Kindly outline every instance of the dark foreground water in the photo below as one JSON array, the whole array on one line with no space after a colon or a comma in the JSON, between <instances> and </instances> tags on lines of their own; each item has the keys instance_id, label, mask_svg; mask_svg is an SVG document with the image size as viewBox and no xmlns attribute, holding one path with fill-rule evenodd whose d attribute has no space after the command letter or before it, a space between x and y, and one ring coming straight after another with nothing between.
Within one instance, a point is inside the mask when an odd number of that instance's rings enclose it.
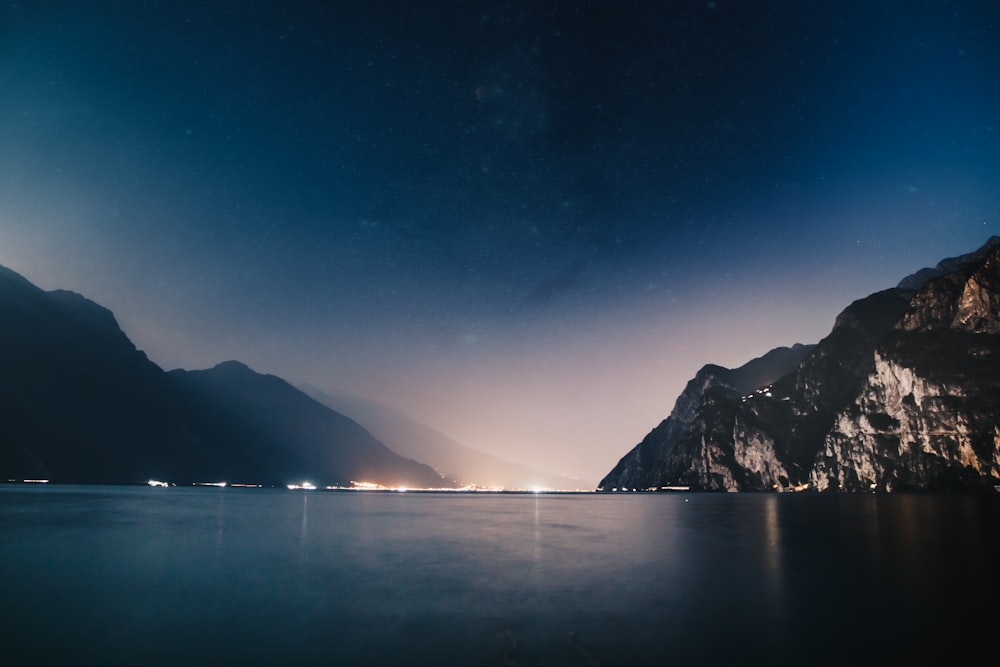
<instances>
[{"instance_id":1,"label":"dark foreground water","mask_svg":"<svg viewBox=\"0 0 1000 667\"><path fill-rule=\"evenodd\" d=\"M211 489L0 486L0 664L147 665L305 664L312 665L570 665L831 663L950 663L995 651L1000 559L1000 497L695 495L459 495L297 492Z\"/></svg>"}]
</instances>

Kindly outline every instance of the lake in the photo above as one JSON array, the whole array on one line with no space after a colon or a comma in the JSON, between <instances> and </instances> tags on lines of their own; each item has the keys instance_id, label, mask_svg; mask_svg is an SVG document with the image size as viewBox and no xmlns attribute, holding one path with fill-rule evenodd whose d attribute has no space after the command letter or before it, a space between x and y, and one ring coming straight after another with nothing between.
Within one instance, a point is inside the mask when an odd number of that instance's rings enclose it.
<instances>
[{"instance_id":1,"label":"lake","mask_svg":"<svg viewBox=\"0 0 1000 667\"><path fill-rule=\"evenodd\" d=\"M362 665L517 665L756 664L797 661L809 664L958 661L992 649L1000 576L1000 496L671 494L566 495L375 493L235 489L0 485L0 659L6 664L146 665L259 664Z\"/></svg>"}]
</instances>

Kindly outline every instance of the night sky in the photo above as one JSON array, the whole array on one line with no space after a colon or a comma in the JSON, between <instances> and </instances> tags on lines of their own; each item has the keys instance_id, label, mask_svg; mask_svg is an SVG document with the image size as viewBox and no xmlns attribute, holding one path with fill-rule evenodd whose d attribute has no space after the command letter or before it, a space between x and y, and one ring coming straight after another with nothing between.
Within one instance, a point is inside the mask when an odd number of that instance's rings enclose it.
<instances>
[{"instance_id":1,"label":"night sky","mask_svg":"<svg viewBox=\"0 0 1000 667\"><path fill-rule=\"evenodd\" d=\"M472 447L595 483L668 412L685 382L706 362L736 366L779 345L819 341L843 306L944 257L972 251L1000 230L1000 3L984 1L453 2L100 2L25 0L0 6L0 262L46 289L71 288L112 309L132 340L163 368L204 368L231 358L293 382L351 392L403 410Z\"/></svg>"}]
</instances>

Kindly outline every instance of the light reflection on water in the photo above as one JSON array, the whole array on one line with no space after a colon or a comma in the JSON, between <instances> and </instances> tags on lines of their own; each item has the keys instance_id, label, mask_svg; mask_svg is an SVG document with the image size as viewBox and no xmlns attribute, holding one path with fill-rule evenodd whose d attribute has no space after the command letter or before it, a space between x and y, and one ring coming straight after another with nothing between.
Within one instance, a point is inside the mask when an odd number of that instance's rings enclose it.
<instances>
[{"instance_id":1,"label":"light reflection on water","mask_svg":"<svg viewBox=\"0 0 1000 667\"><path fill-rule=\"evenodd\" d=\"M907 496L642 495L488 495L290 492L286 490L0 486L0 645L16 656L34 652L33 664L287 663L292 658L325 664L630 665L636 662L697 661L700 665L805 658L809 664L935 658L954 660L971 646L961 638L988 630L988 617L973 612L971 600L989 599L1000 591L992 572L1000 552L995 544L1000 514L998 498Z\"/></svg>"}]
</instances>

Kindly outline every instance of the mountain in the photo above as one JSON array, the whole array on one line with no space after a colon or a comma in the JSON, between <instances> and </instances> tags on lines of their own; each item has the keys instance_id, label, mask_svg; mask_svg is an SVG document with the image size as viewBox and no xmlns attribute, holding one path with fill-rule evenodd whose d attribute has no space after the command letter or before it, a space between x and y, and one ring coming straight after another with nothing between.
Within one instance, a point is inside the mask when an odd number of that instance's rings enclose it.
<instances>
[{"instance_id":1,"label":"mountain","mask_svg":"<svg viewBox=\"0 0 1000 667\"><path fill-rule=\"evenodd\" d=\"M948 258L941 261L933 268L929 267L923 268L900 281L897 287L906 290L917 291L933 279L959 270L976 259L977 254L990 250L1000 244L1000 237L993 236L978 250L958 257Z\"/></svg>"},{"instance_id":2,"label":"mountain","mask_svg":"<svg viewBox=\"0 0 1000 667\"><path fill-rule=\"evenodd\" d=\"M392 487L439 488L454 485L426 465L399 456L353 420L319 403L279 377L259 374L239 362L229 360L209 370L195 371L176 370L169 373L188 401L188 414L193 415L199 443L225 452L226 469L219 473L223 479L262 479L265 470L269 481L322 479L325 484L349 485L351 481L372 482Z\"/></svg>"},{"instance_id":3,"label":"mountain","mask_svg":"<svg viewBox=\"0 0 1000 667\"><path fill-rule=\"evenodd\" d=\"M678 485L705 490L841 490L845 491L962 490L991 489L1000 482L1000 316L1000 239L993 237L976 252L947 260L904 279L898 286L855 301L837 317L832 332L815 346L796 348L805 353L798 362L786 351L778 351L785 363L771 366L773 380L758 374L755 389L737 381L754 362L733 371L710 365L702 368L677 400L673 412L615 466L599 485L601 489L647 489Z\"/></svg>"},{"instance_id":4,"label":"mountain","mask_svg":"<svg viewBox=\"0 0 1000 667\"><path fill-rule=\"evenodd\" d=\"M177 462L188 458L189 450L179 421L171 412L173 393L166 375L128 340L109 311L75 293L64 291L44 292L14 272L0 268L0 478L48 478L78 482L131 481L157 474L166 477L182 472Z\"/></svg>"},{"instance_id":5,"label":"mountain","mask_svg":"<svg viewBox=\"0 0 1000 667\"><path fill-rule=\"evenodd\" d=\"M308 385L303 391L321 403L354 419L394 451L404 456L425 462L433 467L441 474L462 484L492 488L519 489L542 488L556 490L592 489L593 485L580 480L560 476L503 460L460 444L434 428L418 422L402 413L372 401L343 392L329 393Z\"/></svg>"},{"instance_id":6,"label":"mountain","mask_svg":"<svg viewBox=\"0 0 1000 667\"><path fill-rule=\"evenodd\" d=\"M451 486L429 467L397 455L353 421L314 401L277 377L260 375L233 361L206 371L165 373L130 342L110 311L75 293L61 290L45 292L7 268L0 269L0 479L49 479L56 482L101 483L132 483L154 478L179 482L233 481L278 484L308 480L318 484L344 484L356 479L391 486L430 487Z\"/></svg>"}]
</instances>

